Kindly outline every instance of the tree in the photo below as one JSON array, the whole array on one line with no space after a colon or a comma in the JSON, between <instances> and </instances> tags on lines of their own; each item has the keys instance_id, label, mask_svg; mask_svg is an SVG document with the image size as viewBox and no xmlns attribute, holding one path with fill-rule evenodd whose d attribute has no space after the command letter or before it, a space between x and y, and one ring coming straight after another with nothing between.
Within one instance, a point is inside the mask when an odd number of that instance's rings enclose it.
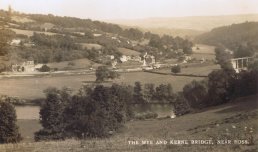
<instances>
[{"instance_id":1,"label":"tree","mask_svg":"<svg viewBox=\"0 0 258 152\"><path fill-rule=\"evenodd\" d=\"M180 65L176 65L171 68L171 72L177 74L175 73L180 73L181 72L181 68Z\"/></svg>"},{"instance_id":2,"label":"tree","mask_svg":"<svg viewBox=\"0 0 258 152\"><path fill-rule=\"evenodd\" d=\"M235 58L248 57L250 57L254 55L255 51L255 49L250 45L244 46L246 45L240 45L237 49L236 51L235 49L234 56Z\"/></svg>"},{"instance_id":3,"label":"tree","mask_svg":"<svg viewBox=\"0 0 258 152\"><path fill-rule=\"evenodd\" d=\"M231 62L230 64L230 59L232 58L230 54L231 53L226 52L226 49L222 46L217 47L215 49L216 59L218 63L221 67L222 69L227 70L232 70L233 68Z\"/></svg>"},{"instance_id":4,"label":"tree","mask_svg":"<svg viewBox=\"0 0 258 152\"><path fill-rule=\"evenodd\" d=\"M0 73L5 71L6 69L6 65L4 63L0 63Z\"/></svg>"},{"instance_id":5,"label":"tree","mask_svg":"<svg viewBox=\"0 0 258 152\"><path fill-rule=\"evenodd\" d=\"M135 83L133 96L135 104L136 103L144 103L145 101L143 97L142 88L142 86L140 82L138 81L136 82Z\"/></svg>"},{"instance_id":6,"label":"tree","mask_svg":"<svg viewBox=\"0 0 258 152\"><path fill-rule=\"evenodd\" d=\"M224 103L226 103L229 99L229 93L228 89L230 86L230 82L229 80L233 77L235 77L235 72L234 70L230 71L221 69L221 70L214 71L209 74L208 77L208 87L209 103L208 103L210 106L217 105Z\"/></svg>"},{"instance_id":7,"label":"tree","mask_svg":"<svg viewBox=\"0 0 258 152\"><path fill-rule=\"evenodd\" d=\"M251 70L256 71L254 70L258 71L258 60L254 61L250 64L248 66L248 70Z\"/></svg>"},{"instance_id":8,"label":"tree","mask_svg":"<svg viewBox=\"0 0 258 152\"><path fill-rule=\"evenodd\" d=\"M96 82L102 82L108 79L114 79L119 77L120 75L116 72L109 69L108 68L107 66L99 66L96 70L96 74L95 72L96 78Z\"/></svg>"},{"instance_id":9,"label":"tree","mask_svg":"<svg viewBox=\"0 0 258 152\"><path fill-rule=\"evenodd\" d=\"M22 140L21 133L20 135L18 127L16 123L17 119L16 112L14 106L8 101L0 100L0 143L16 143Z\"/></svg>"},{"instance_id":10,"label":"tree","mask_svg":"<svg viewBox=\"0 0 258 152\"><path fill-rule=\"evenodd\" d=\"M189 104L187 100L185 98L182 92L180 92L176 94L175 101L173 102L174 108L174 112L176 116L180 116L190 112L191 109Z\"/></svg>"},{"instance_id":11,"label":"tree","mask_svg":"<svg viewBox=\"0 0 258 152\"><path fill-rule=\"evenodd\" d=\"M10 42L10 41L15 34L14 32L10 30L5 28L5 23L6 25L5 21L0 21L0 56L3 56L7 54L9 52L7 51L9 46L8 42Z\"/></svg>"},{"instance_id":12,"label":"tree","mask_svg":"<svg viewBox=\"0 0 258 152\"><path fill-rule=\"evenodd\" d=\"M173 90L171 84L160 84L157 88L156 86L155 99L156 99L160 101L161 102L168 102L172 101L173 97L174 93L173 95Z\"/></svg>"},{"instance_id":13,"label":"tree","mask_svg":"<svg viewBox=\"0 0 258 152\"><path fill-rule=\"evenodd\" d=\"M205 107L207 105L206 101L207 101L208 90L207 83L204 79L204 81L199 81L193 80L192 82L184 86L183 91L184 98L188 101L189 105L193 108L197 108L196 109Z\"/></svg>"},{"instance_id":14,"label":"tree","mask_svg":"<svg viewBox=\"0 0 258 152\"><path fill-rule=\"evenodd\" d=\"M144 85L144 101L145 99L148 103L149 102L154 98L155 94L155 87L154 89L155 85L152 83L148 83Z\"/></svg>"},{"instance_id":15,"label":"tree","mask_svg":"<svg viewBox=\"0 0 258 152\"><path fill-rule=\"evenodd\" d=\"M44 64L39 70L41 72L49 72L50 71L50 67L48 67L48 66Z\"/></svg>"},{"instance_id":16,"label":"tree","mask_svg":"<svg viewBox=\"0 0 258 152\"><path fill-rule=\"evenodd\" d=\"M59 90L55 88L48 88L48 89L44 91L47 97L44 103L41 107L40 112L40 122L42 125L43 129L35 133L35 141L52 139L56 140L59 139L64 139L65 137L65 133L64 131L65 127L63 113L66 106L71 100L70 90L68 88L64 88L61 90Z\"/></svg>"},{"instance_id":17,"label":"tree","mask_svg":"<svg viewBox=\"0 0 258 152\"><path fill-rule=\"evenodd\" d=\"M84 87L78 94L73 97L73 102L70 103L65 110L65 119L67 126L65 131L71 135L80 138L84 135L86 137L104 137L108 136L110 131L115 131L123 125L126 120L130 120L133 115L131 107L132 99L132 93L127 86L122 86L115 84L110 87L105 87L102 85L98 85L93 88L88 87Z\"/></svg>"}]
</instances>

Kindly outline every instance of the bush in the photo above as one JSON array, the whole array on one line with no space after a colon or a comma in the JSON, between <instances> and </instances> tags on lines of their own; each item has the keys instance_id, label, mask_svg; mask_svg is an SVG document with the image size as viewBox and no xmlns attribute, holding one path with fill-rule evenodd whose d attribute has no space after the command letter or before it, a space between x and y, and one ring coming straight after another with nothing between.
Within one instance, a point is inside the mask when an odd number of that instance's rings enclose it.
<instances>
[{"instance_id":1,"label":"bush","mask_svg":"<svg viewBox=\"0 0 258 152\"><path fill-rule=\"evenodd\" d=\"M49 72L50 71L50 67L46 66L48 65L44 65L38 70L41 72Z\"/></svg>"},{"instance_id":2,"label":"bush","mask_svg":"<svg viewBox=\"0 0 258 152\"><path fill-rule=\"evenodd\" d=\"M171 69L171 72L177 74L175 73L180 73L181 72L181 68L180 65L175 65L177 66L173 66Z\"/></svg>"},{"instance_id":3,"label":"bush","mask_svg":"<svg viewBox=\"0 0 258 152\"><path fill-rule=\"evenodd\" d=\"M192 82L184 86L183 91L184 98L186 99L191 108L192 108L198 109L203 108L207 106L206 100L207 102L208 92L208 86L207 81L203 80L204 81L199 81L193 80Z\"/></svg>"},{"instance_id":4,"label":"bush","mask_svg":"<svg viewBox=\"0 0 258 152\"><path fill-rule=\"evenodd\" d=\"M108 79L114 79L119 77L120 75L116 72L109 69L108 68L107 66L99 66L96 70L96 82L102 82Z\"/></svg>"},{"instance_id":5,"label":"bush","mask_svg":"<svg viewBox=\"0 0 258 152\"><path fill-rule=\"evenodd\" d=\"M26 103L26 101L18 98L16 97L11 97L4 95L2 96L0 96L0 100L2 100L10 102L11 104L18 105L25 105Z\"/></svg>"},{"instance_id":6,"label":"bush","mask_svg":"<svg viewBox=\"0 0 258 152\"><path fill-rule=\"evenodd\" d=\"M18 127L16 124L17 119L16 116L16 112L14 106L10 103L8 101L0 100L0 143L16 143L22 140L21 134L19 132Z\"/></svg>"},{"instance_id":7,"label":"bush","mask_svg":"<svg viewBox=\"0 0 258 152\"><path fill-rule=\"evenodd\" d=\"M175 102L173 102L174 108L174 112L176 116L180 116L186 114L190 112L190 106L187 101L184 97L182 92L179 92L177 95L176 100L175 98Z\"/></svg>"},{"instance_id":8,"label":"bush","mask_svg":"<svg viewBox=\"0 0 258 152\"><path fill-rule=\"evenodd\" d=\"M158 116L158 114L154 112L148 112L144 113L140 113L136 114L134 118L138 120L153 119L157 118Z\"/></svg>"}]
</instances>

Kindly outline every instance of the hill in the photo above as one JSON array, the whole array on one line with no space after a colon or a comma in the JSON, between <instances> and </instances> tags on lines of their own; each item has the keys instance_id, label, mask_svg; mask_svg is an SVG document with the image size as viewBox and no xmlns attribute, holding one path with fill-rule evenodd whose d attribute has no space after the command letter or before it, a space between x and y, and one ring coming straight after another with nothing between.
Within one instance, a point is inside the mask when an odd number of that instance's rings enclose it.
<instances>
[{"instance_id":1,"label":"hill","mask_svg":"<svg viewBox=\"0 0 258 152\"><path fill-rule=\"evenodd\" d=\"M258 149L257 144L258 139L257 132L257 116L258 112L257 107L257 95L245 97L236 99L228 104L206 109L201 112L186 115L172 119L153 119L142 121L129 121L121 131L110 138L100 139L91 139L79 140L71 139L63 141L38 142L34 143L21 143L13 145L12 144L4 145L0 145L0 151L28 151L26 152L35 151L42 152L47 151L51 152L58 151L66 152L71 151L108 151L112 152L117 151L138 151L136 152L145 151L143 152L152 151L162 152L167 151L177 151L184 152L191 151L195 152L202 151L208 151L217 152L226 151L230 152L255 151ZM212 139L214 143L213 145L190 144L186 145L178 144L168 144L172 140L192 140L190 139L197 140L199 139L206 140ZM39 129L40 126L36 125L39 121L35 120L31 123L35 127L31 130ZM250 141L251 137L254 143L245 144L237 141L244 140ZM233 142L230 144L225 143L223 144L217 144L221 140L229 140ZM147 141L153 141L153 144L142 144L142 141ZM140 144L129 144L128 141L138 141ZM156 141L164 141L160 144L156 144ZM164 142L165 140L169 142L166 145ZM28 136L33 134L27 132Z\"/></svg>"},{"instance_id":2,"label":"hill","mask_svg":"<svg viewBox=\"0 0 258 152\"><path fill-rule=\"evenodd\" d=\"M211 31L203 34L197 37L196 38L195 40L200 43L212 45L222 45L229 49L230 49L235 52L235 56L239 56L237 52L239 52L243 50L251 52L249 54L251 56L252 52L257 52L258 50L258 41L257 43L258 35L258 22L246 22L238 24L234 24L227 26L220 27L212 29Z\"/></svg>"},{"instance_id":3,"label":"hill","mask_svg":"<svg viewBox=\"0 0 258 152\"><path fill-rule=\"evenodd\" d=\"M7 23L7 28L13 31L14 35L11 40L15 42L10 48L9 51L11 57L15 57L12 63L17 63L18 60L33 60L37 63L45 63L69 61L86 58L94 62L104 64L110 64L111 62L108 56L113 56L118 59L129 50L134 54L141 55L148 52L148 54L153 55L160 59L167 58L172 56L177 57L176 52L183 49L185 54L190 51L193 45L192 41L180 37L162 36L148 32L145 32L136 28L130 27L120 27L119 25L88 19L83 19L72 17L64 17L51 15L33 14L27 14L14 12L10 14L6 11L0 10L0 20ZM120 52L120 48L125 48Z\"/></svg>"},{"instance_id":4,"label":"hill","mask_svg":"<svg viewBox=\"0 0 258 152\"><path fill-rule=\"evenodd\" d=\"M214 28L221 26L231 25L231 24L235 23L235 24L248 21L258 21L258 14L245 14L243 15L236 15L214 16L197 16L183 17L161 18L148 18L144 19L126 20L111 20L107 22L113 23L130 26L134 26L147 29L155 33L162 33L159 31L165 31L166 28L167 33L176 34L182 36L194 36L199 33L208 31ZM155 30L157 29L163 29L161 30Z\"/></svg>"}]
</instances>

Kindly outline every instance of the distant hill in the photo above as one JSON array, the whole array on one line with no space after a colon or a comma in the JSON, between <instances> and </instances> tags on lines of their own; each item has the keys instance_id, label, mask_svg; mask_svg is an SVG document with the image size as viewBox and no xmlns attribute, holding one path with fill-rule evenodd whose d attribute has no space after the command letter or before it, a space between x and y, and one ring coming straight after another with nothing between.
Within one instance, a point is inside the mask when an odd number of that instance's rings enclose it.
<instances>
[{"instance_id":1,"label":"distant hill","mask_svg":"<svg viewBox=\"0 0 258 152\"><path fill-rule=\"evenodd\" d=\"M193 30L191 29L178 29L172 28L174 29L166 28L143 28L143 31L149 31L153 33L161 35L165 35L166 33L166 35L177 36L185 38L189 38L191 39L199 35L204 33L204 31Z\"/></svg>"},{"instance_id":2,"label":"distant hill","mask_svg":"<svg viewBox=\"0 0 258 152\"><path fill-rule=\"evenodd\" d=\"M199 43L201 43L211 45L222 45L234 51L239 53L245 50L246 51L257 52L258 50L258 22L244 22L246 23L234 24L233 24L229 26L225 26L217 28L212 29L211 31L203 34L199 36L194 39ZM241 55L235 55L238 56L243 56Z\"/></svg>"},{"instance_id":3,"label":"distant hill","mask_svg":"<svg viewBox=\"0 0 258 152\"><path fill-rule=\"evenodd\" d=\"M33 60L37 63L45 63L69 61L86 58L94 62L102 64L110 64L111 62L109 56L113 55L115 59L119 59L124 54L135 54L140 55L146 53L153 55L160 59L165 58L178 57L177 51L183 51L183 53L190 53L192 48L193 44L189 39L167 35L163 36L149 32L149 30L144 30L134 27L124 26L122 27L118 25L101 21L97 21L89 19L83 19L72 17L67 17L57 16L50 14L46 15L38 14L27 14L14 12L10 14L6 11L0 10L0 19L7 24L7 28L15 34L10 41L15 40L19 42L10 46L9 51L14 59L14 63L18 60Z\"/></svg>"},{"instance_id":4,"label":"distant hill","mask_svg":"<svg viewBox=\"0 0 258 152\"><path fill-rule=\"evenodd\" d=\"M177 30L181 32L176 33L181 36L186 35L190 36L194 36L196 32L208 31L216 27L224 26L234 24L241 23L247 21L258 21L258 14L247 14L243 15L237 15L215 16L202 16L184 17L162 18L149 18L145 19L125 20L111 20L107 21L107 22L119 24L123 25L134 26L144 28L156 33L154 29L162 29L167 31L168 33L171 32L174 34L176 34L171 31L175 31ZM189 30L196 31L193 33L189 32ZM157 33L159 33L158 30Z\"/></svg>"}]
</instances>

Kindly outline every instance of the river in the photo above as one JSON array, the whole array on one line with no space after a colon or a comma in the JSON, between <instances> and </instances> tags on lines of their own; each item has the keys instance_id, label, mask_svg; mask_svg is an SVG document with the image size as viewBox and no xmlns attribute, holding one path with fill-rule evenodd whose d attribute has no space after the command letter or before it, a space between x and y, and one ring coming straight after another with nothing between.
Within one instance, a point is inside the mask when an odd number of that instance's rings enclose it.
<instances>
[{"instance_id":1,"label":"river","mask_svg":"<svg viewBox=\"0 0 258 152\"><path fill-rule=\"evenodd\" d=\"M153 112L158 114L158 117L174 116L173 107L173 105L171 104L135 104L133 107L133 111L136 113ZM15 106L16 109L17 119L26 120L38 120L40 116L39 115L40 107L38 106L33 106L27 105L29 106Z\"/></svg>"}]
</instances>

